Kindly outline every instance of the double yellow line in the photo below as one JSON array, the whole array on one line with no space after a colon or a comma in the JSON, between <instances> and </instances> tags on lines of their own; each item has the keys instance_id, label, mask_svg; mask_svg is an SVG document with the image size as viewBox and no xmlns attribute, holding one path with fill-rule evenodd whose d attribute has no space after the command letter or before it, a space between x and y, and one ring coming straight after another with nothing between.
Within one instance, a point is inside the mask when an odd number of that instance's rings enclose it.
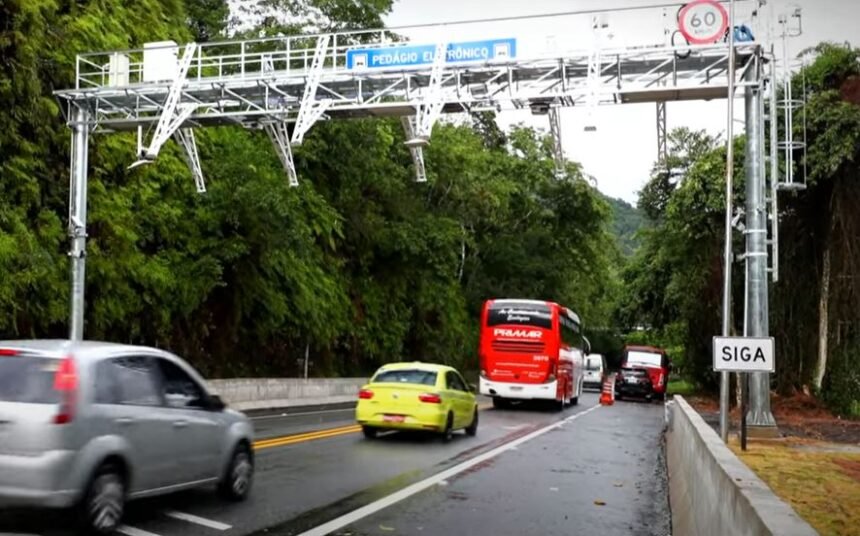
<instances>
[{"instance_id":1,"label":"double yellow line","mask_svg":"<svg viewBox=\"0 0 860 536\"><path fill-rule=\"evenodd\" d=\"M253 445L254 449L258 450L295 444L320 439L355 433L361 431L361 426L357 425L350 425L341 427L287 436L255 441Z\"/></svg>"},{"instance_id":2,"label":"double yellow line","mask_svg":"<svg viewBox=\"0 0 860 536\"><path fill-rule=\"evenodd\" d=\"M356 433L362 430L361 425L350 425L340 427L298 434L267 439L255 441L253 445L254 449L258 450L295 444L321 439ZM492 404L482 404L477 408L482 411L491 408Z\"/></svg>"}]
</instances>

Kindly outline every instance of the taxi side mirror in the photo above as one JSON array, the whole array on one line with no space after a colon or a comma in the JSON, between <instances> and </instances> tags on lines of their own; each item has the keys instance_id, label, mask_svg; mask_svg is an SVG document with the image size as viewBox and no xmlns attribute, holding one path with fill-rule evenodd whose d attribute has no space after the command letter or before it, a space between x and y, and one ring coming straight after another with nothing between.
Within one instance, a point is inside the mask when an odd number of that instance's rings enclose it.
<instances>
[{"instance_id":1,"label":"taxi side mirror","mask_svg":"<svg viewBox=\"0 0 860 536\"><path fill-rule=\"evenodd\" d=\"M470 382L469 387L470 392L474 393L478 393L478 386L475 384Z\"/></svg>"}]
</instances>

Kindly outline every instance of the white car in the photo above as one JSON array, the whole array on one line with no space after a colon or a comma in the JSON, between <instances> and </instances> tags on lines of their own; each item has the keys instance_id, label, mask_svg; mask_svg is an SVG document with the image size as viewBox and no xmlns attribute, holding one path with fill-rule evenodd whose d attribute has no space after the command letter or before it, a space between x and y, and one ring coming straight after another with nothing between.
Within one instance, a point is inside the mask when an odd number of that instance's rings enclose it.
<instances>
[{"instance_id":1,"label":"white car","mask_svg":"<svg viewBox=\"0 0 860 536\"><path fill-rule=\"evenodd\" d=\"M589 354L585 360L585 365L584 388L590 388L601 389L602 383L606 368L606 365L604 356L600 354Z\"/></svg>"}]
</instances>

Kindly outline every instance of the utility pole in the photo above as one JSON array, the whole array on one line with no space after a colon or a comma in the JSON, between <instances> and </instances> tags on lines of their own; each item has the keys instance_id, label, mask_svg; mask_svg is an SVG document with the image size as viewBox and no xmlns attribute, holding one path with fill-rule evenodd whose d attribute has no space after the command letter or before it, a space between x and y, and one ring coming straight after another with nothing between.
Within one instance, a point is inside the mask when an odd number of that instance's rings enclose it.
<instances>
[{"instance_id":1,"label":"utility pole","mask_svg":"<svg viewBox=\"0 0 860 536\"><path fill-rule=\"evenodd\" d=\"M87 199L88 145L89 130L86 103L72 104L71 139L71 162L68 230L70 241L70 277L71 281L69 335L69 340L82 340L84 328L85 288Z\"/></svg>"},{"instance_id":2,"label":"utility pole","mask_svg":"<svg viewBox=\"0 0 860 536\"><path fill-rule=\"evenodd\" d=\"M726 337L730 336L731 319L732 261L733 263L732 242L733 192L733 169L734 165L733 144L735 75L734 18L734 0L729 5L729 37L727 115L727 158L726 171L724 249L722 327L722 335ZM729 419L729 373L724 371L721 373L720 390L720 435L724 443L728 441Z\"/></svg>"},{"instance_id":3,"label":"utility pole","mask_svg":"<svg viewBox=\"0 0 860 536\"><path fill-rule=\"evenodd\" d=\"M746 287L746 300L747 305L745 335L749 337L767 337L769 333L768 308L767 210L765 192L763 149L763 125L762 86L747 85L745 91L746 149L745 160L746 190L746 250L745 257L747 282ZM747 418L751 436L764 437L774 437L779 434L770 406L770 373L764 372L749 373L749 386L750 406ZM753 82L760 79L761 62L751 59L756 62L746 72L746 82Z\"/></svg>"}]
</instances>

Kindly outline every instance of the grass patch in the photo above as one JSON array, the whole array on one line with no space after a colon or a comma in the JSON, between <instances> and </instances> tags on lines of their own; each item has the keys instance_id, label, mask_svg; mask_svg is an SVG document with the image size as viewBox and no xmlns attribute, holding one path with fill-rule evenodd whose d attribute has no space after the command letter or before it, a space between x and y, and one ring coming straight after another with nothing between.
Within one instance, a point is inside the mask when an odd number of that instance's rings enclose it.
<instances>
[{"instance_id":1,"label":"grass patch","mask_svg":"<svg viewBox=\"0 0 860 536\"><path fill-rule=\"evenodd\" d=\"M669 395L675 395L688 396L696 393L697 391L696 386L692 383L682 380L671 380L666 388Z\"/></svg>"},{"instance_id":2,"label":"grass patch","mask_svg":"<svg viewBox=\"0 0 860 536\"><path fill-rule=\"evenodd\" d=\"M730 446L737 455L770 486L775 493L790 504L800 516L808 522L823 536L860 536L860 470L860 454L833 452L812 452L796 448L801 442L779 443L750 443L747 451L743 453L735 440ZM806 443L809 447L814 447L815 443Z\"/></svg>"}]
</instances>

